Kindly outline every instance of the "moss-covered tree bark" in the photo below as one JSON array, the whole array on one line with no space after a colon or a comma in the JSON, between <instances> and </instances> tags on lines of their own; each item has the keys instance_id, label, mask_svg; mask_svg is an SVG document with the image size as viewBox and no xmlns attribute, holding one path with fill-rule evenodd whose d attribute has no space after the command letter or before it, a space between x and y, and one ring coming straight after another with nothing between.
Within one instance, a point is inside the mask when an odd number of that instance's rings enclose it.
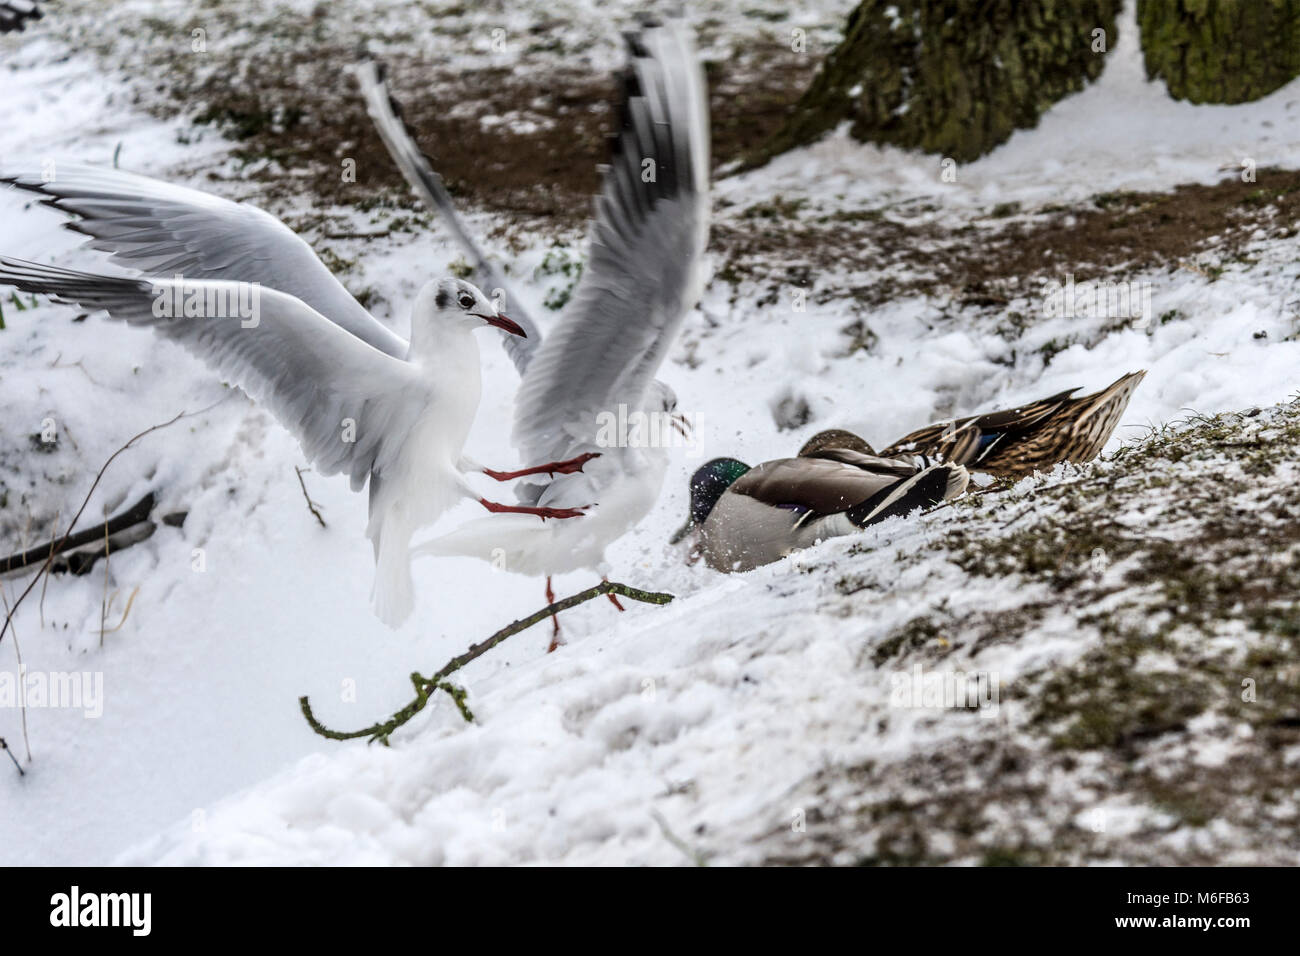
<instances>
[{"instance_id":1,"label":"moss-covered tree bark","mask_svg":"<svg viewBox=\"0 0 1300 956\"><path fill-rule=\"evenodd\" d=\"M795 146L806 144L847 120L856 139L922 150L963 161L976 159L1007 139L1015 129L1033 127L1044 110L1101 73L1105 54L1117 40L1115 21L1121 0L863 0L850 15L842 43L830 54L787 123L750 163L758 163Z\"/></svg>"},{"instance_id":2,"label":"moss-covered tree bark","mask_svg":"<svg viewBox=\"0 0 1300 956\"><path fill-rule=\"evenodd\" d=\"M1139 0L1137 10L1145 68L1150 79L1163 78L1172 97L1197 103L1238 103L1261 98L1300 75L1300 0Z\"/></svg>"}]
</instances>

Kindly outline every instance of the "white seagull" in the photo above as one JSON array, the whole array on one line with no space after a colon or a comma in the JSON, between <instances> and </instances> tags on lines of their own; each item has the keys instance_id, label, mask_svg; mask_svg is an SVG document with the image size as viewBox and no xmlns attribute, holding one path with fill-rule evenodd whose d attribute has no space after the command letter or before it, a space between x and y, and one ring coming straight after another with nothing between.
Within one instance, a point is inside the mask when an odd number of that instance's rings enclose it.
<instances>
[{"instance_id":1,"label":"white seagull","mask_svg":"<svg viewBox=\"0 0 1300 956\"><path fill-rule=\"evenodd\" d=\"M613 419L632 420L637 412L665 421L675 413L676 397L655 375L704 285L703 262L709 224L709 128L705 81L685 26L671 22L625 35L630 63L619 77L621 96L617 129L591 229L588 261L569 307L543 341L528 321L528 338L509 343L522 380L517 399L513 438L524 457L590 462L585 467L519 486L520 500L531 506L584 510L581 517L558 523L525 522L513 517L481 518L413 549L413 554L477 556L515 573L547 576L547 601L553 601L549 576L585 568L603 570L605 548L639 523L656 501L668 461L667 442L647 445L601 429ZM399 118L378 70L369 64L357 72L369 112L404 175L426 202L443 214L486 288L506 291L510 312L527 321L518 301L463 228L438 177Z\"/></svg>"},{"instance_id":2,"label":"white seagull","mask_svg":"<svg viewBox=\"0 0 1300 956\"><path fill-rule=\"evenodd\" d=\"M49 182L40 173L0 173L0 180L44 196L44 203L79 218L67 226L91 237L90 246L112 252L112 260L146 273L144 278L103 276L0 256L0 283L148 328L190 350L270 410L299 441L305 454L322 474L347 473L354 491L369 483L369 535L378 565L372 597L376 614L391 627L407 619L414 603L409 550L411 536L467 496L493 511L518 512L541 518L577 517L581 511L565 507L504 505L482 498L465 480L462 449L481 396L480 357L472 330L492 325L521 338L526 333L474 285L451 277L426 283L413 302L409 343L382 325L353 298L303 241L275 217L251 206L115 170L60 164ZM582 468L582 461L555 463L514 473L486 472L497 479Z\"/></svg>"}]
</instances>

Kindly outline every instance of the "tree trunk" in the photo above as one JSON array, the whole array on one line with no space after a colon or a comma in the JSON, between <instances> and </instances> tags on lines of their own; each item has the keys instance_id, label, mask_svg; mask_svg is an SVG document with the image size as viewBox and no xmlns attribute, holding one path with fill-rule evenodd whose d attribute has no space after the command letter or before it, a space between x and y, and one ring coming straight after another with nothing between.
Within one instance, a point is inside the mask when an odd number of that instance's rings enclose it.
<instances>
[{"instance_id":1,"label":"tree trunk","mask_svg":"<svg viewBox=\"0 0 1300 956\"><path fill-rule=\"evenodd\" d=\"M1164 79L1171 96L1197 103L1239 103L1263 97L1300 75L1300 0L1138 0L1137 12L1147 77Z\"/></svg>"},{"instance_id":2,"label":"tree trunk","mask_svg":"<svg viewBox=\"0 0 1300 956\"><path fill-rule=\"evenodd\" d=\"M754 165L788 149L808 143L846 120L855 139L921 150L962 161L974 160L1006 140L1015 129L1035 126L1042 111L1100 74L1106 53L1117 40L1115 21L1119 0L864 0L849 16L843 41L828 57L795 110L794 116L749 164Z\"/></svg>"}]
</instances>

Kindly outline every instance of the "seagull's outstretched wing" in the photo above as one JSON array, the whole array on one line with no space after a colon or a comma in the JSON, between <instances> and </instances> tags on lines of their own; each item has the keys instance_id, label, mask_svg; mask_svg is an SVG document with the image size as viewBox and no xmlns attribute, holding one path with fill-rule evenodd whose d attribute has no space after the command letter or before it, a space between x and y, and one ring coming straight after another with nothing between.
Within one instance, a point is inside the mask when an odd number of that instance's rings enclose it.
<instances>
[{"instance_id":1,"label":"seagull's outstretched wing","mask_svg":"<svg viewBox=\"0 0 1300 956\"><path fill-rule=\"evenodd\" d=\"M401 116L400 108L388 91L382 68L371 60L355 66L354 73L365 100L367 110L391 156L416 194L431 211L441 214L473 269L475 283L491 297L499 289L506 299L498 306L525 330L526 336L504 336L501 343L522 376L541 339L540 331L509 286L499 268L486 258L460 220L439 175L434 171L428 158L419 148Z\"/></svg>"},{"instance_id":2,"label":"seagull's outstretched wing","mask_svg":"<svg viewBox=\"0 0 1300 956\"><path fill-rule=\"evenodd\" d=\"M146 326L186 347L272 412L298 439L306 455L323 474L348 473L353 489L359 491L372 469L382 473L400 450L402 440L432 397L432 386L407 363L380 352L328 320L299 299L279 291L233 282L109 277L43 265L9 257L0 257L0 283L92 311L106 311L111 318L133 325ZM185 312L190 301L202 302L203 316L172 316L179 302Z\"/></svg>"},{"instance_id":3,"label":"seagull's outstretched wing","mask_svg":"<svg viewBox=\"0 0 1300 956\"><path fill-rule=\"evenodd\" d=\"M114 262L150 275L182 275L187 280L223 280L253 283L291 295L366 343L395 358L406 358L408 344L367 312L327 268L304 240L273 216L251 205L232 202L206 193L109 168L58 163L47 177L42 171L0 170L0 181L44 197L43 204L78 218L66 224L68 228L91 237L90 247L112 253Z\"/></svg>"},{"instance_id":4,"label":"seagull's outstretched wing","mask_svg":"<svg viewBox=\"0 0 1300 956\"><path fill-rule=\"evenodd\" d=\"M41 18L43 14L34 0L0 0L0 34L22 30L28 21Z\"/></svg>"},{"instance_id":5,"label":"seagull's outstretched wing","mask_svg":"<svg viewBox=\"0 0 1300 956\"><path fill-rule=\"evenodd\" d=\"M618 132L612 139L612 157L597 204L587 264L570 306L529 364L517 397L514 436L525 460L556 460L575 445L595 442L597 414L625 405L638 410L688 311L701 290L703 255L708 233L709 128L705 81L684 25L671 23L626 36L631 62L621 77L622 99Z\"/></svg>"}]
</instances>

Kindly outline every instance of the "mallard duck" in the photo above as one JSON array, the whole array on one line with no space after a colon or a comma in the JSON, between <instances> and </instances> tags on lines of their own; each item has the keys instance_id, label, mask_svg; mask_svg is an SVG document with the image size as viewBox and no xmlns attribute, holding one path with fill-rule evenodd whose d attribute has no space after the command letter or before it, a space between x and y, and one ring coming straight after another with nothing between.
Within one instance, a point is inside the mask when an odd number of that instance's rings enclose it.
<instances>
[{"instance_id":1,"label":"mallard duck","mask_svg":"<svg viewBox=\"0 0 1300 956\"><path fill-rule=\"evenodd\" d=\"M1146 374L1145 370L1127 374L1098 393L1071 398L1077 388L1016 408L936 423L908 435L877 453L856 434L840 429L825 430L812 437L799 452L801 458L822 458L841 450L887 458L919 455L1000 477L1017 478L1049 469L1062 462L1084 463L1096 457L1110 437L1135 390Z\"/></svg>"},{"instance_id":2,"label":"mallard duck","mask_svg":"<svg viewBox=\"0 0 1300 956\"><path fill-rule=\"evenodd\" d=\"M848 449L826 449L817 456L774 460L752 467L733 458L716 458L701 466L692 476L690 515L685 525L671 538L673 543L694 534L693 557L702 557L711 569L727 572L751 570L829 538L856 533L870 524L954 497L965 491L969 474L960 464L927 465L905 458L886 459Z\"/></svg>"}]
</instances>

